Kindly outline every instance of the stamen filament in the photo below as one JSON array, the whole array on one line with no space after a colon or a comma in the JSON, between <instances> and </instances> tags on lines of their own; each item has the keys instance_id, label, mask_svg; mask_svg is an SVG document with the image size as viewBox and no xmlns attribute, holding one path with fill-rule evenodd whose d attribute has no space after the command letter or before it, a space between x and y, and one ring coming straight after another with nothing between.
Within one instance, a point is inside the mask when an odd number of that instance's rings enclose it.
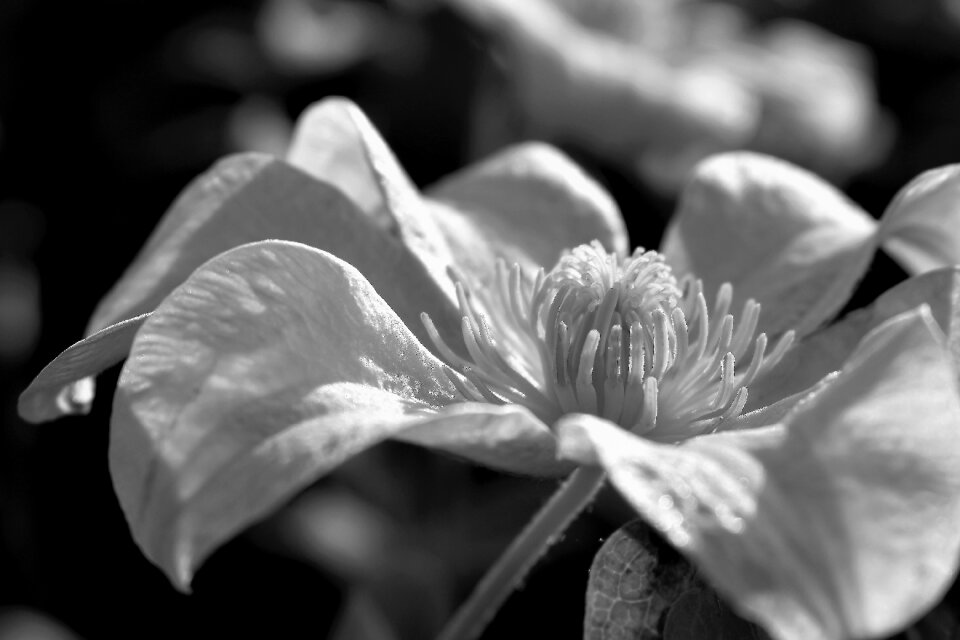
<instances>
[{"instance_id":1,"label":"stamen filament","mask_svg":"<svg viewBox=\"0 0 960 640\"><path fill-rule=\"evenodd\" d=\"M579 360L578 373L576 380L576 395L582 412L597 414L597 394L593 383L594 361L600 337L598 331L593 329L586 336Z\"/></svg>"},{"instance_id":2,"label":"stamen filament","mask_svg":"<svg viewBox=\"0 0 960 640\"><path fill-rule=\"evenodd\" d=\"M759 318L760 305L750 298L744 305L743 311L740 315L738 325L730 346L730 349L737 358L741 358L749 347L750 340L755 334Z\"/></svg>"},{"instance_id":3,"label":"stamen filament","mask_svg":"<svg viewBox=\"0 0 960 640\"><path fill-rule=\"evenodd\" d=\"M642 411L632 430L636 435L644 435L650 432L655 428L657 423L658 405L659 385L657 379L651 377L644 380Z\"/></svg>"},{"instance_id":4,"label":"stamen filament","mask_svg":"<svg viewBox=\"0 0 960 640\"><path fill-rule=\"evenodd\" d=\"M666 315L662 311L658 310L653 313L654 332L652 353L653 357L652 368L650 375L654 378L658 379L662 378L671 364L669 338Z\"/></svg>"},{"instance_id":5,"label":"stamen filament","mask_svg":"<svg viewBox=\"0 0 960 640\"><path fill-rule=\"evenodd\" d=\"M467 378L474 386L484 399L493 404L505 404L505 400L493 393L482 379L476 370L470 367L465 367L461 372L463 376Z\"/></svg>"},{"instance_id":6,"label":"stamen filament","mask_svg":"<svg viewBox=\"0 0 960 640\"><path fill-rule=\"evenodd\" d=\"M766 334L755 335L759 323L760 305L752 299L744 302L738 323L728 312L735 296L729 283L719 287L711 309L708 305L701 281L687 277L680 286L658 253L638 251L622 260L596 243L575 248L548 273L541 269L531 278L516 265L496 264L494 295L474 300L464 281L451 272L461 313L461 334L466 355L458 355L444 341L428 316L421 317L438 354L454 369L448 375L459 393L467 400L523 404L549 423L564 413L583 412L602 416L633 431L658 440L675 441L718 427L719 423L738 415L745 405L747 385L778 364L794 338L788 331L767 354L768 340ZM497 340L500 330L507 331L503 346ZM492 311L494 325L481 310Z\"/></svg>"}]
</instances>

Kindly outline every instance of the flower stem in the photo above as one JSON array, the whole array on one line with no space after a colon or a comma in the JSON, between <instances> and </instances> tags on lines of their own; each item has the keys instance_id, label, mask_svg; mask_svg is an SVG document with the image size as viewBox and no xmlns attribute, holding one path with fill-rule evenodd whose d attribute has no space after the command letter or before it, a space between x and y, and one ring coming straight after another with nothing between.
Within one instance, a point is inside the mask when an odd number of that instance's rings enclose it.
<instances>
[{"instance_id":1,"label":"flower stem","mask_svg":"<svg viewBox=\"0 0 960 640\"><path fill-rule=\"evenodd\" d=\"M459 609L440 634L437 640L474 640L481 634L496 612L534 565L553 543L557 540L576 517L590 502L602 486L605 479L604 469L597 467L582 467L575 470L515 539L478 584L468 599Z\"/></svg>"}]
</instances>

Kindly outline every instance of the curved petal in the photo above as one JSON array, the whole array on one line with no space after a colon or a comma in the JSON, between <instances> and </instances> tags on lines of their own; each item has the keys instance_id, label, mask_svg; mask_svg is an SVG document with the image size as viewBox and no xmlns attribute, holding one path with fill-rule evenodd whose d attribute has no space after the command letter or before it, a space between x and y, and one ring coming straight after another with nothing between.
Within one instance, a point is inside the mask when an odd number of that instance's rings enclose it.
<instances>
[{"instance_id":1,"label":"curved petal","mask_svg":"<svg viewBox=\"0 0 960 640\"><path fill-rule=\"evenodd\" d=\"M72 345L62 352L41 371L21 394L18 401L18 413L26 421L36 423L52 420L67 415L89 412L94 393L94 376L120 362L126 357L135 334L149 314L142 314L109 326Z\"/></svg>"},{"instance_id":2,"label":"curved petal","mask_svg":"<svg viewBox=\"0 0 960 640\"><path fill-rule=\"evenodd\" d=\"M289 163L320 180L333 184L345 192L356 205L383 228L399 235L399 223L393 212L419 206L419 193L383 139L360 108L348 99L340 97L330 97L315 103L302 113L298 120L291 145L286 158Z\"/></svg>"},{"instance_id":3,"label":"curved petal","mask_svg":"<svg viewBox=\"0 0 960 640\"><path fill-rule=\"evenodd\" d=\"M889 206L880 221L879 233L884 249L894 257L908 272L914 275L938 268L960 263L960 163L924 172L902 188Z\"/></svg>"},{"instance_id":4,"label":"curved petal","mask_svg":"<svg viewBox=\"0 0 960 640\"><path fill-rule=\"evenodd\" d=\"M716 156L700 164L682 194L679 208L666 232L662 251L678 274L692 273L703 280L707 292L714 292L724 281L734 285L734 309L739 309L745 300L752 297L763 305L759 330L775 335L792 328L801 336L820 326L842 307L872 259L875 248L875 221L834 188L809 172L774 158L741 152Z\"/></svg>"},{"instance_id":5,"label":"curved petal","mask_svg":"<svg viewBox=\"0 0 960 640\"><path fill-rule=\"evenodd\" d=\"M490 271L493 258L499 257L527 266L551 268L565 250L597 239L608 249L625 255L629 248L626 229L616 203L599 185L560 151L544 143L527 143L506 149L480 163L446 178L427 190L427 196L447 206L434 210L434 216L462 270L468 273Z\"/></svg>"},{"instance_id":6,"label":"curved petal","mask_svg":"<svg viewBox=\"0 0 960 640\"><path fill-rule=\"evenodd\" d=\"M345 98L333 97L316 102L299 119L287 161L322 181L329 182L343 188L363 212L383 230L402 241L414 254L438 287L453 300L454 291L447 274L448 267L457 261L430 215L429 207L375 126L357 105Z\"/></svg>"},{"instance_id":7,"label":"curved petal","mask_svg":"<svg viewBox=\"0 0 960 640\"><path fill-rule=\"evenodd\" d=\"M193 270L218 253L248 242L270 238L299 241L331 252L360 269L417 336L430 345L420 319L420 312L429 312L441 334L455 350L460 350L459 315L447 282L440 282L405 244L378 227L335 187L314 179L283 162L255 153L226 157L188 187L169 210L132 265L98 306L87 328L92 334L110 325L152 310L171 290L185 280ZM36 406L29 412L38 419L55 418L63 412L48 402L46 408ZM94 370L67 369L72 374L89 375ZM57 372L57 382L64 385L69 381ZM60 370L62 360L47 373ZM110 346L119 350L120 344L115 341ZM99 339L89 346L103 345Z\"/></svg>"},{"instance_id":8,"label":"curved petal","mask_svg":"<svg viewBox=\"0 0 960 640\"><path fill-rule=\"evenodd\" d=\"M144 551L181 588L186 588L196 566L218 545L347 458L431 414L456 397L441 367L357 270L332 255L304 245L281 241L267 241L239 247L210 261L167 297L140 329L118 383L111 426L110 464L115 488L135 538Z\"/></svg>"},{"instance_id":9,"label":"curved petal","mask_svg":"<svg viewBox=\"0 0 960 640\"><path fill-rule=\"evenodd\" d=\"M343 98L329 98L315 104L301 117L288 158L292 163L319 178L342 187L379 226L398 237L414 253L437 284L452 300L454 296L448 273L451 266L474 289L491 285L496 261L500 257L527 267L552 266L564 249L597 239L613 250L627 251L626 230L615 203L599 186L562 153L544 144L528 144L512 148L446 179L428 190L429 198L422 198L373 124L355 104Z\"/></svg>"},{"instance_id":10,"label":"curved petal","mask_svg":"<svg viewBox=\"0 0 960 640\"><path fill-rule=\"evenodd\" d=\"M946 337L948 347L954 358L955 365L960 369L960 265L939 269L911 278L880 295L871 307L874 326L898 314L921 305L928 305L932 315Z\"/></svg>"},{"instance_id":11,"label":"curved petal","mask_svg":"<svg viewBox=\"0 0 960 640\"><path fill-rule=\"evenodd\" d=\"M944 334L956 365L960 369L960 267L952 267L929 272L900 283L878 297L870 307L852 312L837 322L810 335L789 352L774 369L750 385L747 410L765 406L806 390L831 372L839 370L860 341L866 334L894 316L922 305L928 305L935 320Z\"/></svg>"},{"instance_id":12,"label":"curved petal","mask_svg":"<svg viewBox=\"0 0 960 640\"><path fill-rule=\"evenodd\" d=\"M397 435L396 439L448 452L492 468L519 474L539 476L559 476L570 472L573 465L556 460L556 438L548 427L525 408L515 405L496 405L477 403L464 403L449 406L436 415Z\"/></svg>"},{"instance_id":13,"label":"curved petal","mask_svg":"<svg viewBox=\"0 0 960 640\"><path fill-rule=\"evenodd\" d=\"M806 402L835 381L839 374L838 370L830 370L821 376L799 387L797 391L790 394L778 395L776 400L768 399L753 408L748 400L747 412L740 415L719 425L717 431L727 432L764 427L780 422L801 403ZM761 394L754 394L754 388L751 384L750 391L750 397L757 395L763 396L761 388Z\"/></svg>"},{"instance_id":14,"label":"curved petal","mask_svg":"<svg viewBox=\"0 0 960 640\"><path fill-rule=\"evenodd\" d=\"M862 309L849 313L841 320L811 334L795 345L773 369L750 384L745 410L749 412L778 403L803 392L832 372L840 370L856 346L867 332L876 326L870 310Z\"/></svg>"},{"instance_id":15,"label":"curved petal","mask_svg":"<svg viewBox=\"0 0 960 640\"><path fill-rule=\"evenodd\" d=\"M217 234L203 234L211 219L242 217L235 214L241 210L249 217L251 212L237 205L239 198L272 162L267 155L252 154L232 155L222 159L186 187L167 211L136 259L121 279L98 304L87 326L88 335L119 321L152 310L163 297L195 268L221 251L244 242L264 238L231 239L232 244L218 243L207 252L207 247ZM199 233L201 242L189 243ZM229 233L234 225L223 225Z\"/></svg>"},{"instance_id":16,"label":"curved petal","mask_svg":"<svg viewBox=\"0 0 960 640\"><path fill-rule=\"evenodd\" d=\"M446 266L453 263L464 275L491 273L492 259L501 256L528 266L552 266L563 250L598 238L610 249L625 252L628 247L625 227L613 199L566 156L548 145L533 143L510 148L477 165L445 179L426 191L432 202L424 201L373 124L355 104L343 98L328 98L315 104L301 117L287 160L318 178L340 186L367 213L381 225L404 239L439 278L446 280Z\"/></svg>"},{"instance_id":17,"label":"curved petal","mask_svg":"<svg viewBox=\"0 0 960 640\"><path fill-rule=\"evenodd\" d=\"M880 637L897 632L936 603L954 579L960 546L960 408L955 371L927 308L896 316L866 337L835 382L791 412L782 425L694 439L677 448L652 444L599 420L577 417L559 425L560 454L580 462L599 462L634 507L676 546L693 559L709 579L744 614L761 622L778 639Z\"/></svg>"},{"instance_id":18,"label":"curved petal","mask_svg":"<svg viewBox=\"0 0 960 640\"><path fill-rule=\"evenodd\" d=\"M455 321L459 319L452 304L405 246L371 222L338 188L312 178L281 161L261 155L247 154L225 158L192 183L181 195L163 219L133 264L100 304L90 324L90 331L151 309L203 262L226 250L252 241L271 239L294 240L331 252L360 269L411 327L420 327L419 314L422 310Z\"/></svg>"}]
</instances>

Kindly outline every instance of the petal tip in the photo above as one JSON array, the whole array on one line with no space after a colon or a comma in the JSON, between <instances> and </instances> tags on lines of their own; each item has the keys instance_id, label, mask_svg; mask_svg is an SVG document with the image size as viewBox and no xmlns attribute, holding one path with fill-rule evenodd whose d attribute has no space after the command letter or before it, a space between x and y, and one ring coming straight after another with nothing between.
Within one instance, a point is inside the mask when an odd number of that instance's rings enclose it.
<instances>
[{"instance_id":1,"label":"petal tip","mask_svg":"<svg viewBox=\"0 0 960 640\"><path fill-rule=\"evenodd\" d=\"M53 393L41 383L38 384L39 377L19 395L17 406L18 415L25 421L32 424L38 424L55 420L61 417L73 415L85 415L90 413L95 393L95 383L91 376L66 385Z\"/></svg>"},{"instance_id":2,"label":"petal tip","mask_svg":"<svg viewBox=\"0 0 960 640\"><path fill-rule=\"evenodd\" d=\"M360 107L353 101L343 96L335 96L325 97L310 104L304 109L298 119L298 122L303 122L318 117L329 117L330 113L335 112L351 115L357 111L361 111Z\"/></svg>"}]
</instances>

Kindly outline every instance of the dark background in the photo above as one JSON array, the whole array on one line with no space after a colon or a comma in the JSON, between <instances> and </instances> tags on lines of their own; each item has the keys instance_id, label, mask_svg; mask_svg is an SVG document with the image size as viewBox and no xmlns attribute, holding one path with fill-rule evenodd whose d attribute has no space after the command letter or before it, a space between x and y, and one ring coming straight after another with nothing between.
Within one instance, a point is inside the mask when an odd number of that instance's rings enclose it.
<instances>
[{"instance_id":1,"label":"dark background","mask_svg":"<svg viewBox=\"0 0 960 640\"><path fill-rule=\"evenodd\" d=\"M227 637L325 637L340 606L351 574L307 557L309 543L290 543L290 522L312 509L309 497L220 550L197 575L194 596L179 595L135 547L114 497L106 464L110 392L117 371L102 376L93 413L36 427L16 417L16 396L47 361L81 336L92 307L120 275L178 191L219 156L266 138L313 101L334 93L355 99L377 124L414 180L422 186L470 162L471 106L477 84L492 64L484 37L446 9L401 11L397 3L371 3L395 17L398 48L325 67L284 66L264 53L255 36L260 2L169 1L160 3L3 0L0 4L0 463L0 638ZM367 578L370 591L412 611L404 633L414 639L444 618L451 603L464 596L479 567L551 489L552 483L505 478L397 445L376 452L316 489L320 496L349 495L377 508L390 501L376 487L376 466L385 482L402 482L410 494L384 508L400 540L394 552L410 561L385 560L381 578ZM897 189L920 171L960 160L960 30L923 2L904 12L897 2L848 1L791 4L746 2L759 20L793 13L867 45L873 54L879 101L896 120L899 135L886 161L848 183L847 193L878 216ZM613 497L605 497L593 515L577 525L504 610L487 637L517 636L518 620L539 620L543 637L577 637L590 547L581 543L608 535L624 512ZM584 149L566 148L613 192L627 216L633 242L655 247L673 203ZM904 275L881 254L852 305L862 305ZM953 638L952 608L947 607L924 637ZM423 566L459 561L455 579L435 578ZM475 503L450 489L452 477L483 498ZM437 593L436 602L422 603L426 593Z\"/></svg>"}]
</instances>

